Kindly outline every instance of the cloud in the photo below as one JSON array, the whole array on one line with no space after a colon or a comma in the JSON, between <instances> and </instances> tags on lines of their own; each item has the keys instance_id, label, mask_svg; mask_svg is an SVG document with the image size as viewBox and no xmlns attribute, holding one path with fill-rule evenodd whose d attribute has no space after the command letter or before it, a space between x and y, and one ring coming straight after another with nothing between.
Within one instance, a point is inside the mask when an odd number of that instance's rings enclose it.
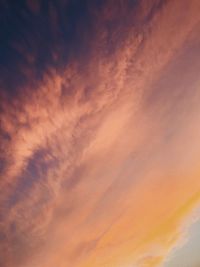
<instances>
[{"instance_id":1,"label":"cloud","mask_svg":"<svg viewBox=\"0 0 200 267\"><path fill-rule=\"evenodd\" d=\"M199 46L199 2L194 0L189 1L108 1L104 3L100 1L58 1L41 2L24 1L11 5L9 1L3 7L3 42L0 47L3 58L1 66L1 114L1 138L0 241L0 262L3 267L32 266L81 266L116 266L138 262L138 266L157 266L181 235L179 228L185 218L199 202L198 156L199 108L198 72ZM151 250L156 245L156 252Z\"/></svg>"}]
</instances>

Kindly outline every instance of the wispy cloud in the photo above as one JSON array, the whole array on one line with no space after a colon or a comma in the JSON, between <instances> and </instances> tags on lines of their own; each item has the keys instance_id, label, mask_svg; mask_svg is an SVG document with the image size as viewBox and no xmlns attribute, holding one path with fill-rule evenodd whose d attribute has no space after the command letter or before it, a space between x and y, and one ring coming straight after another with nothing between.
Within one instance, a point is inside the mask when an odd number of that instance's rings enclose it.
<instances>
[{"instance_id":1,"label":"wispy cloud","mask_svg":"<svg viewBox=\"0 0 200 267\"><path fill-rule=\"evenodd\" d=\"M180 226L186 217L199 202L199 139L199 101L200 97L198 71L199 67L199 16L200 6L198 1L107 1L103 3L96 1L51 1L47 4L41 1L28 1L23 4L3 4L3 20L10 25L3 28L4 43L0 47L4 54L1 69L0 115L1 125L0 131L1 141L0 168L1 174L0 203L0 265L4 267L25 266L29 267L74 266L127 266L135 263L139 266L159 266L169 251L182 234ZM5 34L10 30L10 37Z\"/></svg>"}]
</instances>

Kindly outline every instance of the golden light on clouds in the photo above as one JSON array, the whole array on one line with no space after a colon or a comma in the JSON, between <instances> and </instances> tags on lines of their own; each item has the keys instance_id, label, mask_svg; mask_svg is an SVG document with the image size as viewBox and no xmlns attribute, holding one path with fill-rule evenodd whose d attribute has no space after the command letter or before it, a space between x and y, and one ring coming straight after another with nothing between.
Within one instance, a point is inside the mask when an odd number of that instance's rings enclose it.
<instances>
[{"instance_id":1,"label":"golden light on clouds","mask_svg":"<svg viewBox=\"0 0 200 267\"><path fill-rule=\"evenodd\" d=\"M181 243L186 230L184 225L200 202L199 158L200 140L200 81L199 77L200 61L200 21L199 17L200 2L196 0L188 0L96 1L63 0L55 1L21 1L15 4L8 0L1 3L3 42L0 47L2 57L0 81L0 175L0 266L5 267L138 267L163 266L171 250Z\"/></svg>"}]
</instances>

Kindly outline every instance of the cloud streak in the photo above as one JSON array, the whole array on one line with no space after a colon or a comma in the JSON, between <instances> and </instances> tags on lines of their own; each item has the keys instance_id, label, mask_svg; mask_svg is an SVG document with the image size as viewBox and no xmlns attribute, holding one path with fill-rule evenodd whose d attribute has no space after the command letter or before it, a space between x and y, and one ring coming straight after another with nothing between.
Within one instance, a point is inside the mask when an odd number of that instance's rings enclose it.
<instances>
[{"instance_id":1,"label":"cloud streak","mask_svg":"<svg viewBox=\"0 0 200 267\"><path fill-rule=\"evenodd\" d=\"M200 188L198 163L199 159L199 101L200 97L198 71L199 67L199 16L200 6L198 1L145 1L138 1L73 1L20 1L16 4L6 3L2 4L2 34L4 41L1 45L2 57L0 83L1 87L0 96L0 134L1 138L0 163L1 178L0 185L0 265L4 267L29 266L27 267L75 266L79 267L104 266L159 266L165 258L168 252L181 236L181 225L188 215L199 202L199 192Z\"/></svg>"}]
</instances>

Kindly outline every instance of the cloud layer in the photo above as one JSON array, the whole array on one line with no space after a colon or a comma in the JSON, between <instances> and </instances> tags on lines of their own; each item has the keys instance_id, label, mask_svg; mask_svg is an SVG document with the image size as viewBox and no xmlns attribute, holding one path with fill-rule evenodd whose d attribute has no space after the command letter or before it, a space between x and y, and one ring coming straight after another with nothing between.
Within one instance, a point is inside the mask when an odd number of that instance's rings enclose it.
<instances>
[{"instance_id":1,"label":"cloud layer","mask_svg":"<svg viewBox=\"0 0 200 267\"><path fill-rule=\"evenodd\" d=\"M200 115L199 63L200 56L199 21L200 3L196 0L162 1L164 0L140 1L32 1L1 1L1 34L3 41L0 46L1 55L0 72L0 136L1 140L0 155L0 265L4 267L57 267L75 266L79 267L102 266L160 266L171 248L176 244L183 234L181 226L185 219L199 203L200 196L199 165L199 149Z\"/></svg>"}]
</instances>

